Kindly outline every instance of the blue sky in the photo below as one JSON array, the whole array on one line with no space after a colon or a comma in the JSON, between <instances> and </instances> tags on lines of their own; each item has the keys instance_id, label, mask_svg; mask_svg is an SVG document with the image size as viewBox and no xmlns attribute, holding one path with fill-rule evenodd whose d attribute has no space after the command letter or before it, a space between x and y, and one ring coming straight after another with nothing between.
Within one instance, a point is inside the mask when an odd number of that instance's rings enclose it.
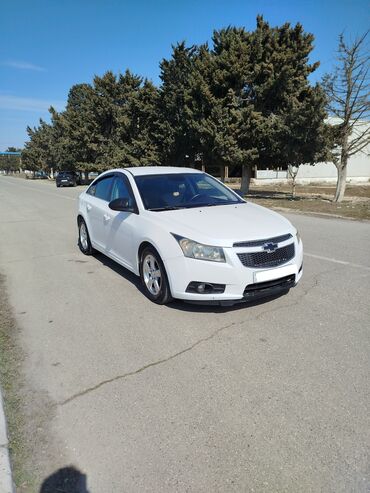
<instances>
[{"instance_id":1,"label":"blue sky","mask_svg":"<svg viewBox=\"0 0 370 493\"><path fill-rule=\"evenodd\" d=\"M312 79L320 79L321 75L332 68L339 33L343 31L351 37L364 32L370 25L370 2L363 0L160 0L153 1L98 0L1 0L0 57L0 151L9 146L22 146L26 138L26 125L36 125L40 117L48 119L47 108L51 105L62 111L69 89L73 84L91 81L94 74L102 74L107 70L123 73L127 67L138 74L152 79L154 83L159 84L159 63L161 59L170 56L172 44L185 39L188 44L202 43L210 40L213 30L232 25L254 29L256 17L260 12L271 25L280 25L287 21L292 23L301 22L305 30L315 35L315 48L312 55L312 61L321 60L321 66Z\"/></svg>"}]
</instances>

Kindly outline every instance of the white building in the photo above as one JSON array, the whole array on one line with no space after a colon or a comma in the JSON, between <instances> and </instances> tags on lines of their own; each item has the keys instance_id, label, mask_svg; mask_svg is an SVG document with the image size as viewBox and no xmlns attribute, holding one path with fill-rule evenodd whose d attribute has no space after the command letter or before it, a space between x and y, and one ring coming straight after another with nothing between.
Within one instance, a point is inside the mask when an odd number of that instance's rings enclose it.
<instances>
[{"instance_id":1,"label":"white building","mask_svg":"<svg viewBox=\"0 0 370 493\"><path fill-rule=\"evenodd\" d=\"M298 171L297 178L297 183L324 182L331 182L335 183L337 179L337 171L336 166L332 163L323 162L312 165L305 164L300 166ZM370 182L370 145L349 159L347 170L347 182ZM263 182L278 181L290 179L287 171L265 170L257 170L255 172L255 182L259 183ZM366 125L370 126L370 122ZM361 128L363 132L364 127Z\"/></svg>"}]
</instances>

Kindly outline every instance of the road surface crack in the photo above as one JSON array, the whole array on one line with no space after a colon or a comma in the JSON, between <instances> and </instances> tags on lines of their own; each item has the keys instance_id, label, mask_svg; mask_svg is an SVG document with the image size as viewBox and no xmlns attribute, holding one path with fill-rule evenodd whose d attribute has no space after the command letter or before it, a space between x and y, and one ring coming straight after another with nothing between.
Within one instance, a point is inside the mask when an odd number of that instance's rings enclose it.
<instances>
[{"instance_id":1,"label":"road surface crack","mask_svg":"<svg viewBox=\"0 0 370 493\"><path fill-rule=\"evenodd\" d=\"M148 369L168 362L186 353L191 351L198 346L211 340L224 331L234 326L243 324L245 321L235 322L219 328L206 337L200 339L186 348L166 358L161 359L148 364L136 370L119 375L109 379L107 379L95 385L77 393L64 400L57 403L58 405L63 406L78 398L96 390L107 384L112 383L119 380L123 380L141 373Z\"/></svg>"},{"instance_id":2,"label":"road surface crack","mask_svg":"<svg viewBox=\"0 0 370 493\"><path fill-rule=\"evenodd\" d=\"M198 346L211 340L224 331L232 327L243 325L245 320L232 323L221 327L212 332L209 336L200 339L186 348L172 355L145 365L136 370L129 372L104 380L97 384L91 387L89 387L77 393L62 401L57 402L57 405L63 406L78 398L88 394L106 385L119 380L123 380L141 373L148 369L168 362L186 353L191 351ZM322 275L331 272L336 269L324 271L314 276L312 285L307 288L293 303L280 306L271 310L265 311L255 316L253 320L258 320L267 314L286 308L288 308L296 305L313 289L319 284L318 278Z\"/></svg>"}]
</instances>

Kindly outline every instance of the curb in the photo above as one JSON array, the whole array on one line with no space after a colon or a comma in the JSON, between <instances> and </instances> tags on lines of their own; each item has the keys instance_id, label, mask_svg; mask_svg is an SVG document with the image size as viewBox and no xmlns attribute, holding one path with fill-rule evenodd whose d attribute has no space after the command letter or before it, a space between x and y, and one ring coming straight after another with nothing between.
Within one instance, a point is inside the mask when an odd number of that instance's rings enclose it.
<instances>
[{"instance_id":1,"label":"curb","mask_svg":"<svg viewBox=\"0 0 370 493\"><path fill-rule=\"evenodd\" d=\"M2 396L0 390L0 493L15 493L14 482L13 484L12 475L8 446L7 429Z\"/></svg>"}]
</instances>

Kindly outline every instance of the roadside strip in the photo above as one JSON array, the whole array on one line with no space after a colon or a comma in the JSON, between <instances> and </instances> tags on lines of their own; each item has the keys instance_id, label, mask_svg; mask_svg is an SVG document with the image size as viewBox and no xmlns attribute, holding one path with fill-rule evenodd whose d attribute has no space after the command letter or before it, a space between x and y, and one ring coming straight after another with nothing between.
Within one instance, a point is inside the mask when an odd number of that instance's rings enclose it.
<instances>
[{"instance_id":1,"label":"roadside strip","mask_svg":"<svg viewBox=\"0 0 370 493\"><path fill-rule=\"evenodd\" d=\"M14 488L13 486L12 475L8 446L8 442L6 424L3 402L2 396L0 391L0 493L14 493Z\"/></svg>"}]
</instances>

